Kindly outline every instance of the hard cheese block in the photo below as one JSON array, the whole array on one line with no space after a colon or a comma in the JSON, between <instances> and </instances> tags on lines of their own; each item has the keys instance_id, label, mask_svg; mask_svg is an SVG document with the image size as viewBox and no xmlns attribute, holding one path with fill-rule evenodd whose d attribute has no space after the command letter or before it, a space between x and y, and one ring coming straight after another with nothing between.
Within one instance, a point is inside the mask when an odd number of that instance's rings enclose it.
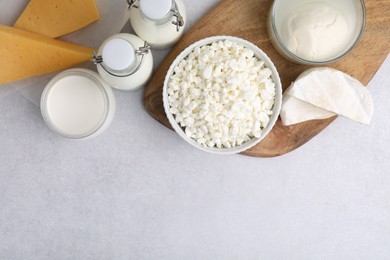
<instances>
[{"instance_id":1,"label":"hard cheese block","mask_svg":"<svg viewBox=\"0 0 390 260\"><path fill-rule=\"evenodd\" d=\"M99 19L99 12L95 0L31 0L31 1L16 22L14 26L25 30L41 34L51 38L55 38L75 31L86 26L91 23Z\"/></svg>"},{"instance_id":2,"label":"hard cheese block","mask_svg":"<svg viewBox=\"0 0 390 260\"><path fill-rule=\"evenodd\" d=\"M0 65L1 69L0 78L0 84L6 83L62 69L72 66L90 59L93 52L92 48L86 47L79 45L64 42L12 27L0 25Z\"/></svg>"}]
</instances>

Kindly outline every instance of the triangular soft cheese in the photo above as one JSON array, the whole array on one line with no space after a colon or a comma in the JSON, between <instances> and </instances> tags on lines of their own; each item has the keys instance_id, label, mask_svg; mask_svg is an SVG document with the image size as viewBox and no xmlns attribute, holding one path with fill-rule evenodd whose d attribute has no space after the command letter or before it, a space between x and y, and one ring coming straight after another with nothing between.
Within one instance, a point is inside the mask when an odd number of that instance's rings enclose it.
<instances>
[{"instance_id":1,"label":"triangular soft cheese","mask_svg":"<svg viewBox=\"0 0 390 260\"><path fill-rule=\"evenodd\" d=\"M289 95L285 94L283 96L283 103L280 115L283 125L288 126L307 121L312 120L326 119L336 115L333 113L321 108L308 103Z\"/></svg>"},{"instance_id":2,"label":"triangular soft cheese","mask_svg":"<svg viewBox=\"0 0 390 260\"><path fill-rule=\"evenodd\" d=\"M286 94L336 114L346 117L363 124L370 124L373 114L374 108L371 96L367 89L359 81L340 71L329 68L314 68L306 71L302 74L299 77L285 93Z\"/></svg>"}]
</instances>

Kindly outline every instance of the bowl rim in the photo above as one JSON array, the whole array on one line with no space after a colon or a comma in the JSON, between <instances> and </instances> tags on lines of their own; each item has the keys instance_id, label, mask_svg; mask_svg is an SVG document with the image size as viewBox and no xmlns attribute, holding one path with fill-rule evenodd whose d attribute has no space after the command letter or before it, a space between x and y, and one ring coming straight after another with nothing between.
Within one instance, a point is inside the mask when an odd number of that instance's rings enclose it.
<instances>
[{"instance_id":1,"label":"bowl rim","mask_svg":"<svg viewBox=\"0 0 390 260\"><path fill-rule=\"evenodd\" d=\"M282 86L278 71L269 57L256 45L244 39L233 36L220 35L218 36L213 36L204 38L193 43L183 50L174 60L168 70L165 77L162 94L164 110L170 124L178 135L188 143L197 148L203 151L216 154L222 154L226 155L233 154L237 154L245 151L253 147L265 138L275 125L280 113L282 101ZM268 124L264 129L260 137L261 138L252 138L251 140L233 148L215 148L205 147L199 144L193 139L187 136L179 125L170 111L170 105L169 105L167 89L169 80L177 65L193 51L197 47L203 46L221 40L230 40L230 41L242 44L246 47L254 51L256 57L260 58L268 68L272 70L272 79L274 80L276 91L275 102L272 111L274 112Z\"/></svg>"},{"instance_id":2,"label":"bowl rim","mask_svg":"<svg viewBox=\"0 0 390 260\"><path fill-rule=\"evenodd\" d=\"M292 59L296 62L303 64L318 66L329 64L337 61L343 58L347 55L357 46L364 34L366 26L366 19L367 21L366 13L366 9L365 5L364 0L359 0L362 13L362 23L360 31L353 44L345 51L336 57L328 60L320 61L316 61L308 60L296 55L287 48L284 43L280 36L276 26L275 18L276 6L279 1L275 0L272 4L269 14L271 22L271 26L274 33L276 39L283 51L287 53L290 57Z\"/></svg>"}]
</instances>

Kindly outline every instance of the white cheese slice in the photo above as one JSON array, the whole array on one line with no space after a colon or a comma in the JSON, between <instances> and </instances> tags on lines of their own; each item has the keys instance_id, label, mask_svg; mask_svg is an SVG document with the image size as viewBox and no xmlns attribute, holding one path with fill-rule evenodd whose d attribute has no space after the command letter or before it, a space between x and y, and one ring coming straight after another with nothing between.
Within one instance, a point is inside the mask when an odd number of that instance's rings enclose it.
<instances>
[{"instance_id":1,"label":"white cheese slice","mask_svg":"<svg viewBox=\"0 0 390 260\"><path fill-rule=\"evenodd\" d=\"M308 106L290 98L286 98L282 108L284 115L282 118L284 124L290 125L308 120L317 119L323 119L331 116L329 112L334 114L341 115L363 124L369 124L372 118L374 109L373 102L370 94L367 89L359 81L340 71L333 69L332 68L318 68L310 69L302 73L294 83L286 90L284 95L293 97L301 101L311 104L312 106ZM313 106L318 107L320 110L311 108Z\"/></svg>"},{"instance_id":2,"label":"white cheese slice","mask_svg":"<svg viewBox=\"0 0 390 260\"><path fill-rule=\"evenodd\" d=\"M336 114L301 100L289 95L284 94L283 97L283 104L280 115L282 120L283 124L287 126L292 125L306 121L313 120L326 119L336 115Z\"/></svg>"}]
</instances>

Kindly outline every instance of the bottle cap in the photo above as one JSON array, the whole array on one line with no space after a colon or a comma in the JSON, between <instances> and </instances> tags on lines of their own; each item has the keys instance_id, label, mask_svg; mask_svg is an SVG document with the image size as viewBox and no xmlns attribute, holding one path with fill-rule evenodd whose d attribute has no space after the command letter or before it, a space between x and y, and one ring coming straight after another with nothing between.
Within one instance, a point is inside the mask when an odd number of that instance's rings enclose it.
<instances>
[{"instance_id":1,"label":"bottle cap","mask_svg":"<svg viewBox=\"0 0 390 260\"><path fill-rule=\"evenodd\" d=\"M135 58L135 50L131 43L123 39L110 39L104 46L102 50L102 56L104 64L109 68L116 71L121 71L125 70L134 64Z\"/></svg>"},{"instance_id":2,"label":"bottle cap","mask_svg":"<svg viewBox=\"0 0 390 260\"><path fill-rule=\"evenodd\" d=\"M172 7L172 0L140 0L140 8L143 14L148 18L152 20L157 20L155 21L161 20L167 16L170 11Z\"/></svg>"}]
</instances>

